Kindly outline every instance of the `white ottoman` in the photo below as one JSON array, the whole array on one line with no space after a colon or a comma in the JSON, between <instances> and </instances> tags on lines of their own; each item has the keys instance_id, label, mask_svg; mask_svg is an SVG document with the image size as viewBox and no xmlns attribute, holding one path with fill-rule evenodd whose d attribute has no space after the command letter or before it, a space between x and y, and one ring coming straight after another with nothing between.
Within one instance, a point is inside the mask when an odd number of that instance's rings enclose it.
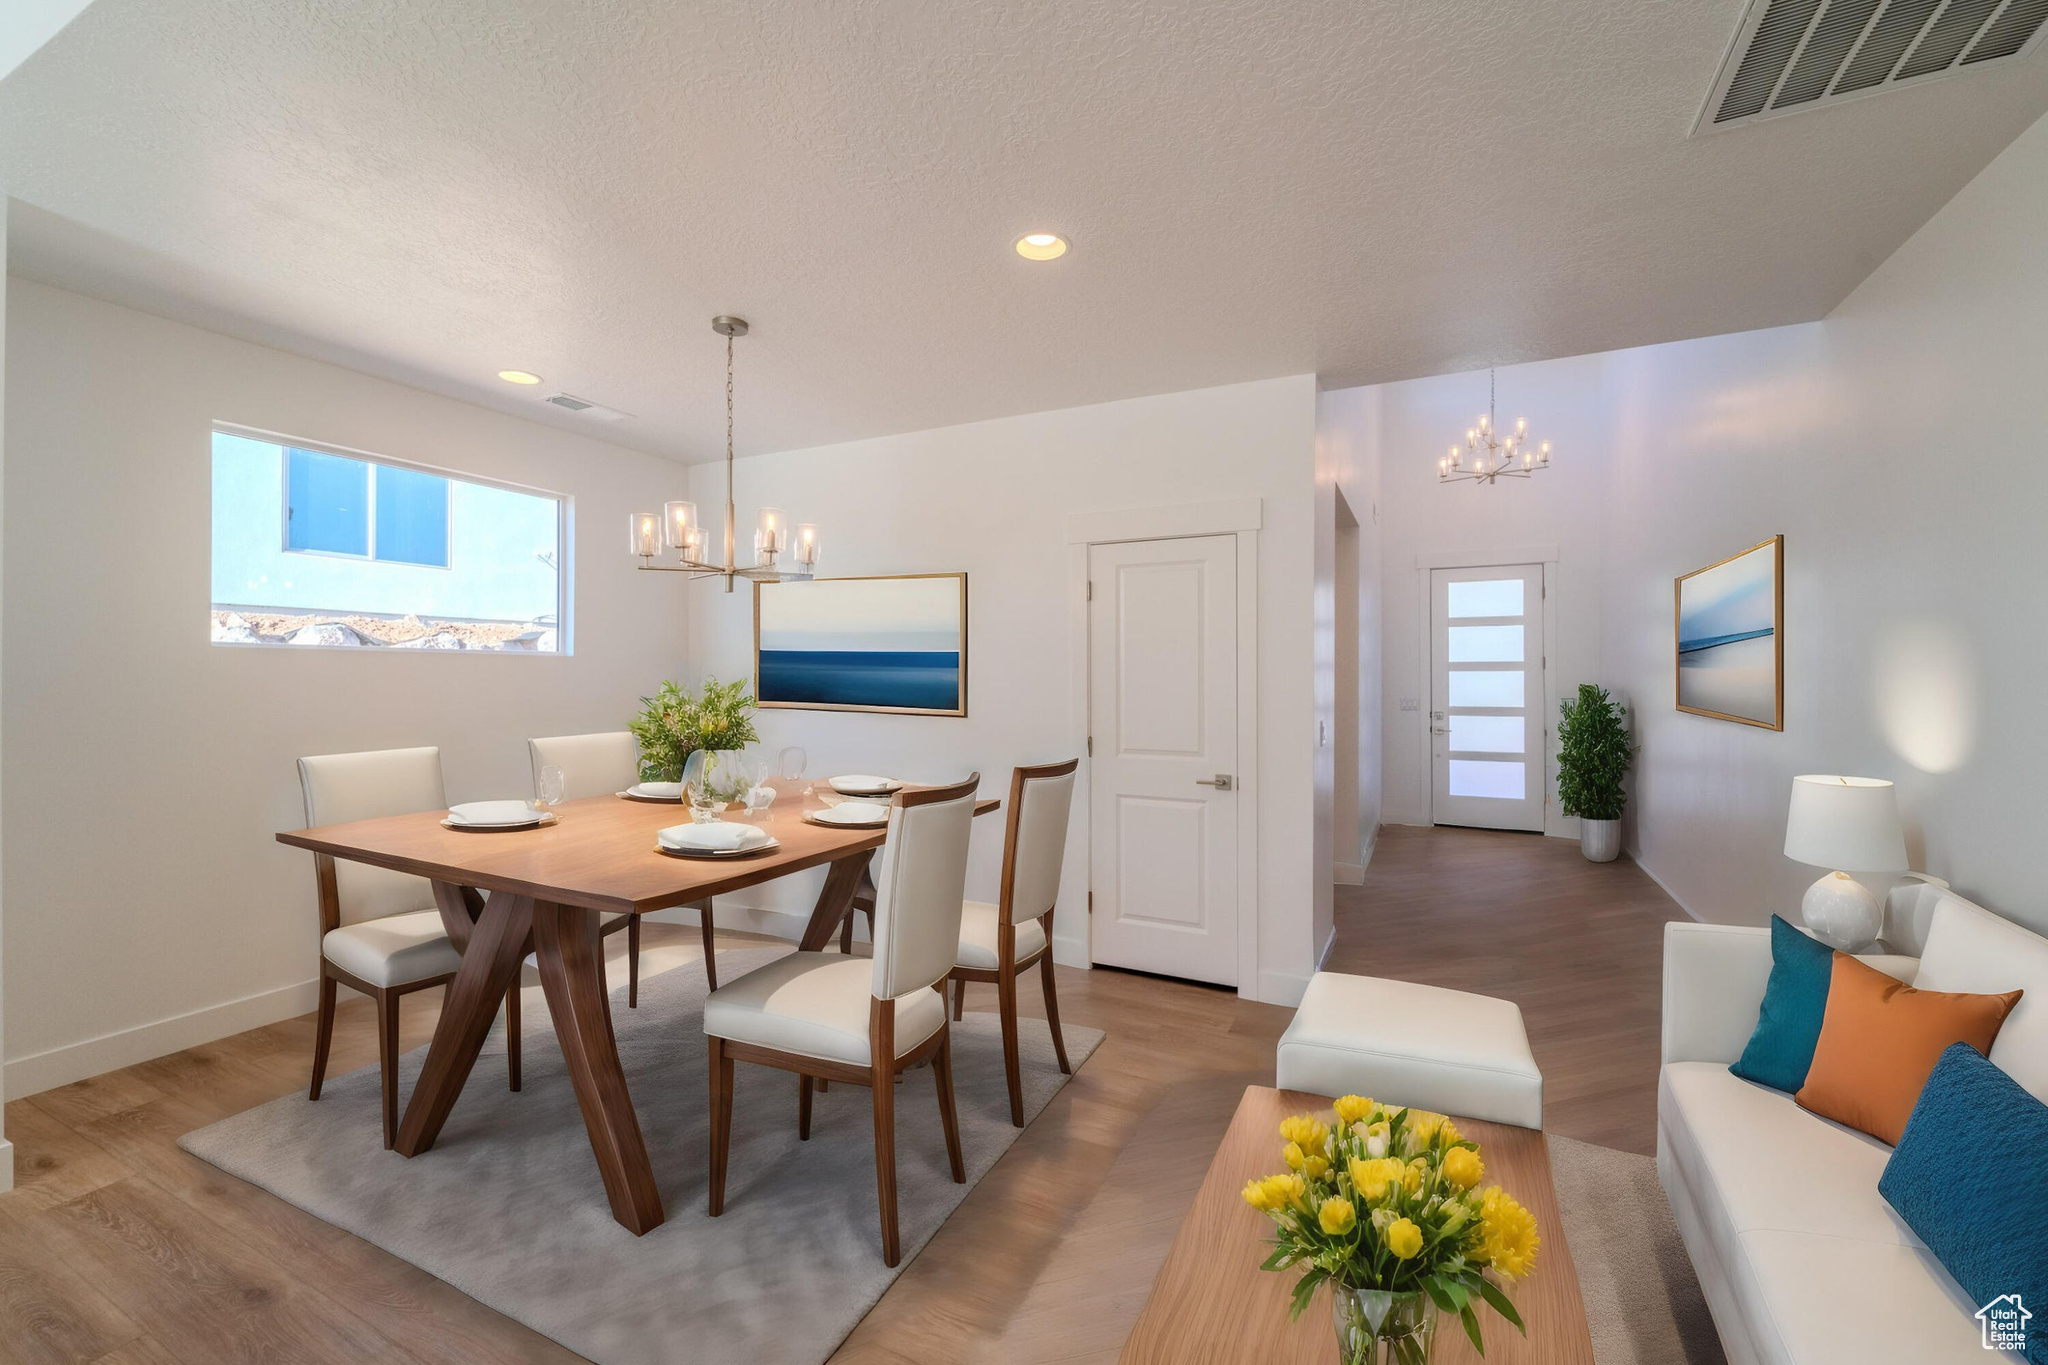
<instances>
[{"instance_id":1,"label":"white ottoman","mask_svg":"<svg viewBox=\"0 0 2048 1365\"><path fill-rule=\"evenodd\" d=\"M1278 1087L1330 1095L1357 1094L1396 1104L1535 1129L1542 1128L1542 1079L1529 1046L1518 1006L1508 1001L1394 980L1321 972L1312 977L1300 1007L1277 1047Z\"/></svg>"}]
</instances>

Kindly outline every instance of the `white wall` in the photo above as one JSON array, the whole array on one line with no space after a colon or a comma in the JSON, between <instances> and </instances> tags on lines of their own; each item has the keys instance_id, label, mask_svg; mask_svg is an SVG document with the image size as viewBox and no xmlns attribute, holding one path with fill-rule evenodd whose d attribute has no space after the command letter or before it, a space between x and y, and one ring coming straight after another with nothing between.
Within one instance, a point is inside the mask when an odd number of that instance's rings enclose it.
<instances>
[{"instance_id":1,"label":"white wall","mask_svg":"<svg viewBox=\"0 0 2048 1365\"><path fill-rule=\"evenodd\" d=\"M2048 512L2048 467L2039 459L2041 322L2048 309L2048 122L2028 130L1830 316L1818 323L1502 369L1502 416L1523 415L1558 447L1552 471L1511 487L1436 486L1434 456L1484 403L1483 373L1390 385L1378 390L1385 458L1388 819L1427 821L1425 601L1417 553L1558 544L1550 704L1581 679L1605 683L1633 704L1640 750L1626 832L1629 850L1695 915L1758 924L1774 912L1791 914L1816 871L1781 857L1791 776L1821 770L1898 780L1915 867L1951 879L1967 895L2025 922L2048 928L2048 898L2034 851L2048 726L2038 705L2039 680L2048 674L2048 637L2038 630L2043 512ZM1780 532L1786 536L1786 728L1781 734L1674 711L1672 579ZM1421 712L1400 712L1399 696L1422 697Z\"/></svg>"},{"instance_id":2,"label":"white wall","mask_svg":"<svg viewBox=\"0 0 2048 1365\"><path fill-rule=\"evenodd\" d=\"M1317 483L1317 718L1330 727L1332 741L1317 751L1318 866L1328 873L1317 907L1317 942L1325 945L1330 927L1327 881L1357 881L1369 860L1382 818L1383 747L1381 709L1383 564L1379 414L1381 389L1364 387L1318 393L1316 451ZM1339 629L1338 613L1350 615L1350 631ZM1351 535L1343 533L1345 511L1356 525ZM1351 649L1339 655L1347 638Z\"/></svg>"},{"instance_id":3,"label":"white wall","mask_svg":"<svg viewBox=\"0 0 2048 1365\"><path fill-rule=\"evenodd\" d=\"M623 727L641 694L681 668L688 592L672 576L635 573L616 528L682 480L681 468L598 442L16 278L8 287L4 613L4 862L7 1092L18 1095L311 1009L318 950L310 856L274 843L272 832L304 824L293 759L302 754L438 743L451 801L521 793L530 786L525 737ZM574 656L229 648L208 645L210 424L217 419L565 493L574 498Z\"/></svg>"},{"instance_id":4,"label":"white wall","mask_svg":"<svg viewBox=\"0 0 2048 1365\"><path fill-rule=\"evenodd\" d=\"M2040 584L2048 469L2040 459L2042 320L2048 316L2048 122L2025 133L1821 324L1613 356L1608 383L1615 425L1604 651L1611 673L1643 699L1632 850L1696 914L1759 923L1772 911L1791 911L1816 871L1782 858L1783 823L1793 774L1822 770L1897 780L1915 867L1950 879L1970 898L2040 928L2048 928L2039 846L2040 782L2048 747L2039 683L2048 673ZM1786 536L1786 731L1781 735L1672 711L1670 578L1780 531Z\"/></svg>"},{"instance_id":5,"label":"white wall","mask_svg":"<svg viewBox=\"0 0 2048 1365\"><path fill-rule=\"evenodd\" d=\"M792 743L805 747L813 774L880 769L919 779L982 772L985 794L1004 794L1012 765L1075 756L1083 746L1085 717L1072 706L1077 616L1084 609L1073 582L1065 519L1072 513L1174 505L1238 496L1264 500L1258 564L1259 906L1259 971L1243 988L1257 999L1293 1000L1313 967L1312 945L1310 603L1314 381L1297 377L1043 413L741 460L735 477L743 533L764 503L821 526L824 576L965 570L970 576L970 715L963 719L779 710L761 711L756 724L770 752ZM727 678L751 674L750 598L702 584L692 587L692 665ZM1085 870L1079 813L1055 930L1059 961L1086 961ZM1000 871L1002 824L993 818L978 822L969 894L993 900ZM789 878L736 899L755 911L807 913L817 878ZM700 508L716 508L724 497L722 465L697 467L690 489Z\"/></svg>"},{"instance_id":6,"label":"white wall","mask_svg":"<svg viewBox=\"0 0 2048 1365\"><path fill-rule=\"evenodd\" d=\"M0 490L4 490L6 439L6 330L5 323L8 281L4 268L0 268ZM13 1144L5 1137L4 1103L0 1103L0 1192L11 1189L14 1182ZM0 1060L6 1056L5 1007L5 916L0 913ZM8 202L4 185L0 185L0 264L6 260ZM0 492L0 566L4 566L4 492ZM0 568L0 622L5 622L4 568ZM4 649L0 649L0 696L4 696ZM0 1067L0 1102L7 1096L4 1067ZM0 864L0 892L4 892L4 864ZM0 826L0 848L5 844L4 826ZM0 751L4 751L4 734L0 734ZM4 628L0 628L0 644L4 644ZM0 704L0 714L4 714L5 706ZM4 772L5 764L0 762L0 772ZM0 905L4 905L4 895L0 895Z\"/></svg>"}]
</instances>

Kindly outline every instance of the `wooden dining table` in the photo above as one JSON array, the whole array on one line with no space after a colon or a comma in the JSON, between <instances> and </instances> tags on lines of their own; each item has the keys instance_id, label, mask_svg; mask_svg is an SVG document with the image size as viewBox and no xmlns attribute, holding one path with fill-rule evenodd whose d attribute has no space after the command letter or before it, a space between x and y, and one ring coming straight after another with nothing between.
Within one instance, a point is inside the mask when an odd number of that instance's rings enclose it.
<instances>
[{"instance_id":1,"label":"wooden dining table","mask_svg":"<svg viewBox=\"0 0 2048 1365\"><path fill-rule=\"evenodd\" d=\"M778 800L750 820L774 834L780 845L767 853L720 859L676 857L657 851L657 830L689 820L685 807L605 795L560 803L553 824L505 833L445 828L441 811L392 816L276 833L278 841L329 858L363 863L426 877L448 935L461 954L426 1060L403 1115L395 1146L407 1158L429 1151L447 1119L528 951L536 954L545 997L615 1219L638 1236L662 1224L665 1216L613 1034L598 928L601 913L642 914L706 900L824 864L829 869L799 944L805 952L824 949L848 912L885 830L830 828L801 818L827 804L790 781L777 781ZM976 815L998 810L1000 801L980 800Z\"/></svg>"}]
</instances>

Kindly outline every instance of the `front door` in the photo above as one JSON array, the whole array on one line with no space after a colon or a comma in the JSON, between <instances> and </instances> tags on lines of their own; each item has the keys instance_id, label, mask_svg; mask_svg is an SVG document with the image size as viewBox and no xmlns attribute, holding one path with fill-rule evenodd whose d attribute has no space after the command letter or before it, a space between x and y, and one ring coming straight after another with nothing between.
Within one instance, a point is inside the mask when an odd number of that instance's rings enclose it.
<instances>
[{"instance_id":1,"label":"front door","mask_svg":"<svg viewBox=\"0 0 2048 1365\"><path fill-rule=\"evenodd\" d=\"M1220 535L1093 546L1090 551L1089 661L1092 950L1094 962L1231 986L1238 982L1238 850L1236 537Z\"/></svg>"},{"instance_id":2,"label":"front door","mask_svg":"<svg viewBox=\"0 0 2048 1365\"><path fill-rule=\"evenodd\" d=\"M1433 776L1432 820L1437 824L1538 831L1544 829L1546 731L1543 626L1544 581L1542 565L1433 570L1431 583L1433 664L1430 730Z\"/></svg>"}]
</instances>

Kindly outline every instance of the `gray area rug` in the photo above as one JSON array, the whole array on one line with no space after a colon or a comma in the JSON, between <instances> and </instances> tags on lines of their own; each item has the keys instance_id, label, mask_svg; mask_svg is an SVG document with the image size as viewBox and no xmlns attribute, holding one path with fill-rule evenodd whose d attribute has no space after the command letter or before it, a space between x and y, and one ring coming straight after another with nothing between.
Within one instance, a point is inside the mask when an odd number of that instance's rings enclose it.
<instances>
[{"instance_id":1,"label":"gray area rug","mask_svg":"<svg viewBox=\"0 0 2048 1365\"><path fill-rule=\"evenodd\" d=\"M527 1008L522 1093L507 1090L501 1030L495 1029L434 1149L411 1161L382 1149L377 1068L330 1079L317 1104L293 1094L185 1135L183 1149L379 1246L602 1365L692 1361L823 1362L900 1273L882 1264L868 1090L839 1085L816 1097L810 1142L798 1142L796 1076L738 1064L725 1214L706 1216L708 1052L701 1027L706 985L700 962L642 979L639 1009L625 1009L623 987L614 994L615 1031L668 1220L640 1239L614 1223L545 1008ZM1021 1132L1010 1124L997 1016L972 1012L954 1026L956 1096L968 1184L952 1183L930 1069L911 1070L897 1089L896 1120L902 1265L906 1266ZM1020 1042L1027 1123L1064 1084L1044 1021L1025 1018ZM780 956L784 949L722 951L718 961L724 982ZM1064 1028L1069 1058L1078 1069L1103 1039L1099 1030ZM401 1096L408 1096L427 1049L401 1058Z\"/></svg>"},{"instance_id":2,"label":"gray area rug","mask_svg":"<svg viewBox=\"0 0 2048 1365\"><path fill-rule=\"evenodd\" d=\"M1725 1365L1724 1353L1651 1157L1586 1144L1552 1134L1547 1138L1559 1204L1590 1327L1596 1365Z\"/></svg>"}]
</instances>

